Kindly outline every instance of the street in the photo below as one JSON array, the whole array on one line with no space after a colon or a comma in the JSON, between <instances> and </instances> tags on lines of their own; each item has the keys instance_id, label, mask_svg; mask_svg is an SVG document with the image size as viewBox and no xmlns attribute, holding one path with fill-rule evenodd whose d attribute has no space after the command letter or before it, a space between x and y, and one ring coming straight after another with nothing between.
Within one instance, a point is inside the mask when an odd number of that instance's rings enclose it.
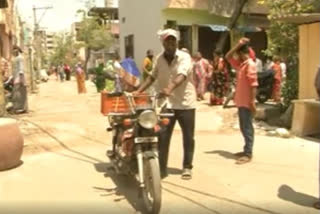
<instances>
[{"instance_id":1,"label":"street","mask_svg":"<svg viewBox=\"0 0 320 214\"><path fill-rule=\"evenodd\" d=\"M105 131L108 124L107 119L100 114L100 96L91 82L87 81L88 94L78 95L75 81L61 83L52 79L47 83L40 84L40 93L29 97L30 114L15 116L18 120L25 139L23 162L18 168L2 172L0 178L0 213L40 213L140 213L141 209L136 186L132 178L116 175L112 169L105 152L111 145L111 135ZM225 110L220 107L211 107L203 103L199 103L196 125L196 149L194 159L193 180L185 181L180 178L182 159L182 138L180 130L177 124L171 144L169 163L169 175L162 183L162 214L180 213L193 213L240 214L267 213L274 214L301 213L314 214L320 212L311 207L319 195L319 143L308 139L295 138L285 139L265 136L258 133L255 138L254 157L251 163L244 165L236 165L233 153L241 151L243 144L243 139L239 131L227 125L226 120L236 120L234 108Z\"/></svg>"}]
</instances>

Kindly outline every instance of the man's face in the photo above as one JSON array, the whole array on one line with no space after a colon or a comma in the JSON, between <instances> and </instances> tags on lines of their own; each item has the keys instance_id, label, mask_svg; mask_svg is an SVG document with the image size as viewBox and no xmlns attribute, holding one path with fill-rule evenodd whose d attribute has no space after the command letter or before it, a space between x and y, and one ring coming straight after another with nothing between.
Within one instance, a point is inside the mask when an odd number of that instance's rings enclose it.
<instances>
[{"instance_id":1,"label":"man's face","mask_svg":"<svg viewBox=\"0 0 320 214\"><path fill-rule=\"evenodd\" d=\"M169 36L164 40L163 45L163 46L167 55L169 55L173 56L175 54L177 47L177 41L175 37L173 36Z\"/></svg>"}]
</instances>

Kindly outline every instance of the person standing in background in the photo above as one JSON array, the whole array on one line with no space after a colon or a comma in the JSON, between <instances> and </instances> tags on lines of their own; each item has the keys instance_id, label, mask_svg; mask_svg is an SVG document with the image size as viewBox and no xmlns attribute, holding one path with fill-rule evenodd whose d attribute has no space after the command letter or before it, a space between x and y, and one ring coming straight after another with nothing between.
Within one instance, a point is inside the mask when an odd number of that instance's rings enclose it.
<instances>
[{"instance_id":1,"label":"person standing in background","mask_svg":"<svg viewBox=\"0 0 320 214\"><path fill-rule=\"evenodd\" d=\"M274 82L273 86L272 97L274 100L274 102L279 103L281 102L281 87L282 73L280 63L280 58L278 56L274 56L273 60L273 64L272 69L274 72Z\"/></svg>"},{"instance_id":2,"label":"person standing in background","mask_svg":"<svg viewBox=\"0 0 320 214\"><path fill-rule=\"evenodd\" d=\"M209 74L210 73L209 68L209 62L205 59L203 58L201 53L199 52L197 52L194 57L194 65L193 69L195 88L196 86L197 97L198 101L203 100L204 100L204 95L207 90L207 77Z\"/></svg>"},{"instance_id":3,"label":"person standing in background","mask_svg":"<svg viewBox=\"0 0 320 214\"><path fill-rule=\"evenodd\" d=\"M250 56L250 49L248 44L250 40L247 38L243 38L239 40L238 44L234 47L226 54L226 58L232 66L237 72L237 80L236 87L235 96L234 100L238 109L239 121L240 125L240 129L245 140L245 145L243 151L235 154L238 158L235 164L244 164L249 162L252 160L253 154L254 136L253 117L256 111L256 106L255 102L258 84L257 75L257 67L254 61L252 56ZM236 53L237 58L233 57Z\"/></svg>"},{"instance_id":4,"label":"person standing in background","mask_svg":"<svg viewBox=\"0 0 320 214\"><path fill-rule=\"evenodd\" d=\"M64 70L65 75L66 77L66 81L70 81L71 77L71 71L70 66L65 63L63 68Z\"/></svg>"},{"instance_id":5,"label":"person standing in background","mask_svg":"<svg viewBox=\"0 0 320 214\"><path fill-rule=\"evenodd\" d=\"M212 84L210 98L210 105L222 105L224 101L224 97L225 97L228 91L229 87L229 75L227 66L223 58L223 53L220 51L216 50L213 55L213 68L211 84Z\"/></svg>"},{"instance_id":6,"label":"person standing in background","mask_svg":"<svg viewBox=\"0 0 320 214\"><path fill-rule=\"evenodd\" d=\"M153 51L149 49L146 54L147 54L147 55L144 60L143 65L143 81L145 81L150 74L153 68L153 59L154 55Z\"/></svg>"},{"instance_id":7,"label":"person standing in background","mask_svg":"<svg viewBox=\"0 0 320 214\"><path fill-rule=\"evenodd\" d=\"M259 73L263 72L263 66L262 61L258 58L255 59L255 60L257 67L257 72Z\"/></svg>"},{"instance_id":8,"label":"person standing in background","mask_svg":"<svg viewBox=\"0 0 320 214\"><path fill-rule=\"evenodd\" d=\"M281 86L282 84L281 88L283 88L286 80L287 70L287 66L283 57L281 59L280 65L282 73L282 82Z\"/></svg>"},{"instance_id":9,"label":"person standing in background","mask_svg":"<svg viewBox=\"0 0 320 214\"><path fill-rule=\"evenodd\" d=\"M14 46L13 51L14 58L13 61L12 65L13 71L13 79L14 83L13 90L13 95L12 99L13 103L13 109L14 113L24 113L28 112L28 107L27 90L25 74L24 65L24 60L22 56L21 55L22 51L19 46Z\"/></svg>"},{"instance_id":10,"label":"person standing in background","mask_svg":"<svg viewBox=\"0 0 320 214\"><path fill-rule=\"evenodd\" d=\"M79 94L84 93L86 93L87 92L85 84L85 73L82 67L81 63L78 63L76 67L76 75L78 91Z\"/></svg>"},{"instance_id":11,"label":"person standing in background","mask_svg":"<svg viewBox=\"0 0 320 214\"><path fill-rule=\"evenodd\" d=\"M60 79L60 81L63 82L65 77L64 70L62 65L58 65L58 69L57 67L58 71L58 72Z\"/></svg>"}]
</instances>

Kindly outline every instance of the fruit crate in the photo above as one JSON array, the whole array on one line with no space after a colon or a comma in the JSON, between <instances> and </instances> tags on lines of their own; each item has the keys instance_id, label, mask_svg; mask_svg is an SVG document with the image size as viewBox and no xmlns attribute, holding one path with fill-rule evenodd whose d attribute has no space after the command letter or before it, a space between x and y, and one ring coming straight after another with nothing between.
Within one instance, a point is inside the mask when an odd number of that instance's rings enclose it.
<instances>
[{"instance_id":1,"label":"fruit crate","mask_svg":"<svg viewBox=\"0 0 320 214\"><path fill-rule=\"evenodd\" d=\"M106 116L110 113L130 113L131 111L130 105L128 100L126 96L124 95L118 95L112 94L104 91L102 92L101 93L101 113L105 116Z\"/></svg>"},{"instance_id":2,"label":"fruit crate","mask_svg":"<svg viewBox=\"0 0 320 214\"><path fill-rule=\"evenodd\" d=\"M131 107L135 109L140 108L150 107L152 102L151 101L151 96L150 96L146 94L140 94L136 96L130 97L125 96L127 95L121 94L123 95L118 95L110 93L109 93L105 91L101 92L101 112L104 116L108 116L109 113L119 113L128 114L132 113L132 111ZM130 105L130 100L131 102L132 105Z\"/></svg>"}]
</instances>

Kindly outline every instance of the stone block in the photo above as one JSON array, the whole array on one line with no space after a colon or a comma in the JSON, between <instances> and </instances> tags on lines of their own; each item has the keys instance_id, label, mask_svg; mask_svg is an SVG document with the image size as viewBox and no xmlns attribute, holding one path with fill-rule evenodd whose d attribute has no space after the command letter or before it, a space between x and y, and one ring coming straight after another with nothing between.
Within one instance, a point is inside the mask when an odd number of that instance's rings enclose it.
<instances>
[{"instance_id":1,"label":"stone block","mask_svg":"<svg viewBox=\"0 0 320 214\"><path fill-rule=\"evenodd\" d=\"M259 106L258 104L257 111L255 117L256 120L261 120L266 121L271 120L275 118L280 118L281 114L281 108L280 106L265 104L260 104Z\"/></svg>"}]
</instances>

